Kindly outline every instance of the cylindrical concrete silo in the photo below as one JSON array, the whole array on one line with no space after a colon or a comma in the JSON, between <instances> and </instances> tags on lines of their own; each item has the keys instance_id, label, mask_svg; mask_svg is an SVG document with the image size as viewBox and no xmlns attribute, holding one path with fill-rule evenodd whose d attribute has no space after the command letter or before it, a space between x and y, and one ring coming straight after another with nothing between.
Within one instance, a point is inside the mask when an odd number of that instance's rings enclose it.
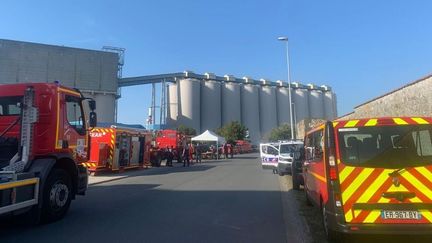
<instances>
[{"instance_id":1,"label":"cylindrical concrete silo","mask_svg":"<svg viewBox=\"0 0 432 243\"><path fill-rule=\"evenodd\" d=\"M322 91L314 89L310 89L309 92L309 106L310 114L311 118L320 119L321 119L325 118L324 111L324 102L323 95Z\"/></svg>"},{"instance_id":2,"label":"cylindrical concrete silo","mask_svg":"<svg viewBox=\"0 0 432 243\"><path fill-rule=\"evenodd\" d=\"M325 119L329 120L333 120L336 117L334 107L334 103L333 94L331 91L327 91L325 92L324 93L324 103Z\"/></svg>"},{"instance_id":3,"label":"cylindrical concrete silo","mask_svg":"<svg viewBox=\"0 0 432 243\"><path fill-rule=\"evenodd\" d=\"M168 84L167 95L167 125L172 128L176 126L177 125L178 107L178 88L177 84L170 84L169 86Z\"/></svg>"},{"instance_id":4,"label":"cylindrical concrete silo","mask_svg":"<svg viewBox=\"0 0 432 243\"><path fill-rule=\"evenodd\" d=\"M279 87L276 89L277 99L277 103L278 121L278 125L281 125L286 123L290 124L290 114L289 95L289 89L286 87Z\"/></svg>"},{"instance_id":5,"label":"cylindrical concrete silo","mask_svg":"<svg viewBox=\"0 0 432 243\"><path fill-rule=\"evenodd\" d=\"M233 121L237 121L241 122L241 115L240 86L238 83L230 82L225 82L225 83L222 87L222 125L225 125Z\"/></svg>"},{"instance_id":6,"label":"cylindrical concrete silo","mask_svg":"<svg viewBox=\"0 0 432 243\"><path fill-rule=\"evenodd\" d=\"M277 118L276 95L276 91L274 86L261 86L260 93L260 118L261 130L261 134L265 136L274 128L277 127Z\"/></svg>"},{"instance_id":7,"label":"cylindrical concrete silo","mask_svg":"<svg viewBox=\"0 0 432 243\"><path fill-rule=\"evenodd\" d=\"M310 117L309 110L309 106L308 91L307 89L297 88L298 89L293 89L292 95L292 99L294 104L294 111L293 109L294 117L294 121L296 124L301 121L305 119Z\"/></svg>"},{"instance_id":8,"label":"cylindrical concrete silo","mask_svg":"<svg viewBox=\"0 0 432 243\"><path fill-rule=\"evenodd\" d=\"M337 118L338 116L337 101L337 97L336 93L332 92L333 101L333 105L334 117Z\"/></svg>"},{"instance_id":9,"label":"cylindrical concrete silo","mask_svg":"<svg viewBox=\"0 0 432 243\"><path fill-rule=\"evenodd\" d=\"M216 81L208 80L210 81L203 81L201 88L201 132L208 130L213 130L221 127L221 83Z\"/></svg>"},{"instance_id":10,"label":"cylindrical concrete silo","mask_svg":"<svg viewBox=\"0 0 432 243\"><path fill-rule=\"evenodd\" d=\"M200 95L200 81L195 79L183 79L178 81L179 89L179 97L178 101L179 105L178 116L178 125L182 125L193 128L198 132L201 130L200 113L200 102L201 104Z\"/></svg>"},{"instance_id":11,"label":"cylindrical concrete silo","mask_svg":"<svg viewBox=\"0 0 432 243\"><path fill-rule=\"evenodd\" d=\"M248 129L249 133L249 137L253 144L259 144L261 139L260 124L259 106L260 108L259 95L260 90L259 86L251 84L246 84L242 86L241 103L241 108L242 122Z\"/></svg>"}]
</instances>

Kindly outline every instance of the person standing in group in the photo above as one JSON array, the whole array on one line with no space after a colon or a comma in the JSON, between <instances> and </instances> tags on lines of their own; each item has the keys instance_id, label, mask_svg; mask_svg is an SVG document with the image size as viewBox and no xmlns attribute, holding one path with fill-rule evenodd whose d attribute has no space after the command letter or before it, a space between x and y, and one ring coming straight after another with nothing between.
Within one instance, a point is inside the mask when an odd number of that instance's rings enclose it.
<instances>
[{"instance_id":1,"label":"person standing in group","mask_svg":"<svg viewBox=\"0 0 432 243\"><path fill-rule=\"evenodd\" d=\"M223 146L223 152L226 160L227 158L228 160L228 145L226 142Z\"/></svg>"},{"instance_id":2,"label":"person standing in group","mask_svg":"<svg viewBox=\"0 0 432 243\"><path fill-rule=\"evenodd\" d=\"M194 157L193 159L194 151L195 149L193 144L189 144L189 158L192 165L193 163L193 161Z\"/></svg>"},{"instance_id":3,"label":"person standing in group","mask_svg":"<svg viewBox=\"0 0 432 243\"><path fill-rule=\"evenodd\" d=\"M166 166L172 167L173 166L172 162L173 162L174 155L173 152L174 152L172 147L170 147L169 149L168 147L167 154L167 162Z\"/></svg>"},{"instance_id":4,"label":"person standing in group","mask_svg":"<svg viewBox=\"0 0 432 243\"><path fill-rule=\"evenodd\" d=\"M175 157L177 161L177 163L182 163L183 159L182 160L182 155L183 149L181 149L178 145L177 148L175 150Z\"/></svg>"},{"instance_id":5,"label":"person standing in group","mask_svg":"<svg viewBox=\"0 0 432 243\"><path fill-rule=\"evenodd\" d=\"M183 152L182 154L183 162L183 166L184 168L187 164L188 168L190 165L190 159L189 155L190 151L189 152L189 147L187 144L186 146L184 146Z\"/></svg>"},{"instance_id":6,"label":"person standing in group","mask_svg":"<svg viewBox=\"0 0 432 243\"><path fill-rule=\"evenodd\" d=\"M214 145L211 145L209 149L211 153L211 154L210 158L213 159L214 159L215 155L215 149Z\"/></svg>"},{"instance_id":7,"label":"person standing in group","mask_svg":"<svg viewBox=\"0 0 432 243\"><path fill-rule=\"evenodd\" d=\"M198 143L195 147L195 151L196 163L202 163L202 156L201 145Z\"/></svg>"},{"instance_id":8,"label":"person standing in group","mask_svg":"<svg viewBox=\"0 0 432 243\"><path fill-rule=\"evenodd\" d=\"M234 152L234 145L232 144L230 144L229 149L229 153L231 158L233 158Z\"/></svg>"}]
</instances>

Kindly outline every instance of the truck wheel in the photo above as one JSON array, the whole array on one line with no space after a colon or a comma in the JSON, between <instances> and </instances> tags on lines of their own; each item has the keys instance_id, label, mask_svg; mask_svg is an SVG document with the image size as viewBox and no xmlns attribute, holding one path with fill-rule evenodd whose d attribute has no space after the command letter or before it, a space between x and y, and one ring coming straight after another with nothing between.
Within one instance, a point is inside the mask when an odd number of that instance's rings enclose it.
<instances>
[{"instance_id":1,"label":"truck wheel","mask_svg":"<svg viewBox=\"0 0 432 243\"><path fill-rule=\"evenodd\" d=\"M333 230L329 229L328 220L326 210L324 205L321 201L321 209L322 215L323 225L328 241L331 242L335 243L337 242L341 242L341 237L340 233Z\"/></svg>"},{"instance_id":2,"label":"truck wheel","mask_svg":"<svg viewBox=\"0 0 432 243\"><path fill-rule=\"evenodd\" d=\"M44 188L43 194L42 217L42 221L45 223L53 222L58 220L64 217L70 207L72 195L72 186L71 179L69 175L65 170L61 169L53 169L50 173L47 179L46 184Z\"/></svg>"}]
</instances>

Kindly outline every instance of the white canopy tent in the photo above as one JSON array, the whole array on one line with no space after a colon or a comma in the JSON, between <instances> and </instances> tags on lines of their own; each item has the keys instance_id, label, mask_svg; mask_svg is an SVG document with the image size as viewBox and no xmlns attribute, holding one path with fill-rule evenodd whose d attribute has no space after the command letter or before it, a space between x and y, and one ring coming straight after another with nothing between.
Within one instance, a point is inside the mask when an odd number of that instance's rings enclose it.
<instances>
[{"instance_id":1,"label":"white canopy tent","mask_svg":"<svg viewBox=\"0 0 432 243\"><path fill-rule=\"evenodd\" d=\"M199 135L190 139L193 141L199 141L212 142L216 142L217 159L218 157L219 159L219 144L223 144L226 142L224 138L219 136L213 132L208 130L206 130L206 131Z\"/></svg>"}]
</instances>

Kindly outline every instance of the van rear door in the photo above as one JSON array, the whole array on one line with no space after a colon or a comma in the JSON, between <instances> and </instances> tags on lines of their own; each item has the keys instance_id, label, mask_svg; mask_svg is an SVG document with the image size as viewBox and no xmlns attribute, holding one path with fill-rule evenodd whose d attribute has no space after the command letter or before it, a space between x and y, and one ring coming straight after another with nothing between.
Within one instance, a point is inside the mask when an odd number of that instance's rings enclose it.
<instances>
[{"instance_id":1,"label":"van rear door","mask_svg":"<svg viewBox=\"0 0 432 243\"><path fill-rule=\"evenodd\" d=\"M355 127L351 126L336 129L338 161L338 178L340 185L342 204L346 223L377 224L432 224L432 126L428 124L420 125L421 124L411 125L406 123L402 125L369 126Z\"/></svg>"},{"instance_id":2,"label":"van rear door","mask_svg":"<svg viewBox=\"0 0 432 243\"><path fill-rule=\"evenodd\" d=\"M278 163L279 149L277 148L273 145L269 143L265 143L267 144L260 144L260 153L262 168L265 169L273 169L277 168Z\"/></svg>"}]
</instances>

